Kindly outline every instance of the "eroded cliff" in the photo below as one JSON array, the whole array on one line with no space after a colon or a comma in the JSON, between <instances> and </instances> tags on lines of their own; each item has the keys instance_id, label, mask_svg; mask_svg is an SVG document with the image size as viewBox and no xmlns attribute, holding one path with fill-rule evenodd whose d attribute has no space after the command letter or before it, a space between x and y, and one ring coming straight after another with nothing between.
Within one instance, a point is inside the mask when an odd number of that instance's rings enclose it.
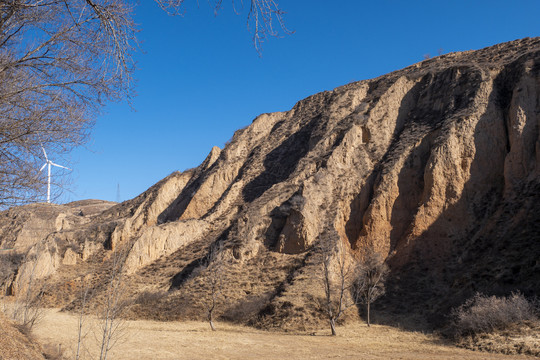
<instances>
[{"instance_id":1,"label":"eroded cliff","mask_svg":"<svg viewBox=\"0 0 540 360\"><path fill-rule=\"evenodd\" d=\"M219 314L226 318L267 327L296 328L318 323L322 316L316 300L320 293L320 244L341 241L353 256L360 256L370 248L382 254L393 269L386 298L380 304L385 311L399 315L414 313L435 321L473 292L506 293L517 289L532 295L540 290L540 263L540 38L519 40L476 51L444 55L371 80L360 81L306 98L286 112L262 114L247 128L237 131L225 149L214 148L199 168L173 174L133 200L114 206L95 216L89 222L70 227L33 224L44 233L32 237L20 230L15 238L13 225L4 221L1 244L13 244L27 250L40 240L50 248L61 242L74 243L66 260L66 250L47 251L56 265L41 275L66 293L91 268L96 282L101 278L94 265L106 260L109 252L120 249L126 254L125 269L130 294L169 291L132 307L132 315L165 319L200 316L205 312L199 300L202 290L198 270L213 243L223 243L223 259L227 259L226 287ZM53 300L65 305L77 297L73 294Z\"/></svg>"}]
</instances>

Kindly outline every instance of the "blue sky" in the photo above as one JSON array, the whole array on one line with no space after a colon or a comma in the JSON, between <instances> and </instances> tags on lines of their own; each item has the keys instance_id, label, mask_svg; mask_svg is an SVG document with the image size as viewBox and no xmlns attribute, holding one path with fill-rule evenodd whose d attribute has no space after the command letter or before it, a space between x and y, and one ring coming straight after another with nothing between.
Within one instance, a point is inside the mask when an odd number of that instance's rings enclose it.
<instances>
[{"instance_id":1,"label":"blue sky","mask_svg":"<svg viewBox=\"0 0 540 360\"><path fill-rule=\"evenodd\" d=\"M262 57L258 56L252 45L251 34L246 27L247 8L235 15L230 0L223 0L223 7L216 17L208 1L186 0L185 16L169 17L150 0L142 0L136 11L135 18L141 30L139 37L143 51L137 54L137 95L132 102L133 110L125 103L109 104L97 121L87 145L74 151L67 161L72 169L71 184L61 197L60 202L88 199L116 200L119 183L121 200L132 198L172 172L198 166L214 145L222 147L238 128L246 126L260 113L288 110L298 101L310 95L355 81L376 77L422 60L425 53L435 57L440 50L444 53L476 49L519 38L540 36L540 1L456 1L406 1L390 0L366 1L280 0L287 27L295 33L278 39L273 38L264 43Z\"/></svg>"}]
</instances>

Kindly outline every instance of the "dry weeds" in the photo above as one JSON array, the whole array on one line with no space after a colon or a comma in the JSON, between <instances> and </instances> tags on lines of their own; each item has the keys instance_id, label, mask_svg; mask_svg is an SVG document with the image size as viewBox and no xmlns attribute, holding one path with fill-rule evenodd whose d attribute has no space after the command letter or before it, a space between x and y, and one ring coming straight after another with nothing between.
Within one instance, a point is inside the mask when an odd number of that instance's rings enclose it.
<instances>
[{"instance_id":1,"label":"dry weeds","mask_svg":"<svg viewBox=\"0 0 540 360\"><path fill-rule=\"evenodd\" d=\"M44 359L41 352L42 349L24 334L19 331L13 323L13 322L7 319L0 310L0 360L37 360Z\"/></svg>"},{"instance_id":2,"label":"dry weeds","mask_svg":"<svg viewBox=\"0 0 540 360\"><path fill-rule=\"evenodd\" d=\"M460 338L457 344L462 347L473 350L488 351L506 354L526 354L535 356L540 358L540 324L537 322L522 322L524 323L514 324L503 330L495 330L490 333L485 333L468 335Z\"/></svg>"},{"instance_id":3,"label":"dry weeds","mask_svg":"<svg viewBox=\"0 0 540 360\"><path fill-rule=\"evenodd\" d=\"M385 326L374 325L370 328L363 324L357 324L339 328L338 336L330 337L330 330L322 330L311 335L270 332L262 331L251 328L223 323L219 324L219 331L212 332L205 322L161 322L138 320L127 321L123 339L110 351L111 359L205 359L325 359L338 357L345 359L532 359L532 357L491 354L456 348L442 342L434 336L415 332L409 332ZM62 344L66 356L71 359L77 338L77 316L51 309L47 309L43 320L35 329L36 338L45 343ZM92 357L99 347L90 331L85 343L87 359Z\"/></svg>"}]
</instances>

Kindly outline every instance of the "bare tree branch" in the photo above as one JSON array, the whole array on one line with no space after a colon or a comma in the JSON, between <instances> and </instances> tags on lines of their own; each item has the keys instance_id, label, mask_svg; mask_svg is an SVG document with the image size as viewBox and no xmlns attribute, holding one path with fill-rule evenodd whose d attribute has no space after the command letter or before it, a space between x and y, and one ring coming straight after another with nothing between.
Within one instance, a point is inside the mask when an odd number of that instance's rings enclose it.
<instances>
[{"instance_id":1,"label":"bare tree branch","mask_svg":"<svg viewBox=\"0 0 540 360\"><path fill-rule=\"evenodd\" d=\"M86 141L95 118L104 103L130 97L133 92L132 73L135 66L131 58L134 49L136 29L131 18L132 7L119 0L108 1L100 0L95 9L83 0L64 1L15 0L0 2L0 208L36 200L43 195L46 184L46 177L38 171L42 161L41 145L46 147L49 154L61 156Z\"/></svg>"},{"instance_id":2,"label":"bare tree branch","mask_svg":"<svg viewBox=\"0 0 540 360\"><path fill-rule=\"evenodd\" d=\"M281 10L277 2L273 0L251 0L251 4L247 22L248 28L251 28L253 33L253 44L260 56L262 53L262 43L269 37L278 37L281 30L286 34L292 34L292 32L286 28L284 21L285 12Z\"/></svg>"}]
</instances>

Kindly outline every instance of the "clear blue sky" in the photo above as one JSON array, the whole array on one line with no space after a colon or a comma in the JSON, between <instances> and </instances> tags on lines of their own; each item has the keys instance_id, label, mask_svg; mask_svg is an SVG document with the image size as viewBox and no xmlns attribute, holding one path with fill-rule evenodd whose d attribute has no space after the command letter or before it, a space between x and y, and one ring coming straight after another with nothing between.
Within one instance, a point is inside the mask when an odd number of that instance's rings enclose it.
<instances>
[{"instance_id":1,"label":"clear blue sky","mask_svg":"<svg viewBox=\"0 0 540 360\"><path fill-rule=\"evenodd\" d=\"M540 0L482 1L390 0L366 1L280 0L288 28L296 32L292 35L266 41L262 58L258 57L246 26L247 8L239 15L234 14L230 0L223 0L224 6L216 18L208 1L188 0L184 17L169 17L150 0L142 0L136 11L136 21L140 26L139 38L144 52L137 55L137 97L133 99L134 111L125 103L107 105L104 116L99 117L88 145L73 152L68 163L73 169L70 188L61 198L61 202L92 198L116 201L118 183L122 201L132 198L172 172L197 166L214 145L222 147L236 129L246 126L260 113L288 110L298 101L310 95L355 81L376 77L422 60L425 53L436 56L440 48L444 53L475 49L524 37L540 36Z\"/></svg>"}]
</instances>

